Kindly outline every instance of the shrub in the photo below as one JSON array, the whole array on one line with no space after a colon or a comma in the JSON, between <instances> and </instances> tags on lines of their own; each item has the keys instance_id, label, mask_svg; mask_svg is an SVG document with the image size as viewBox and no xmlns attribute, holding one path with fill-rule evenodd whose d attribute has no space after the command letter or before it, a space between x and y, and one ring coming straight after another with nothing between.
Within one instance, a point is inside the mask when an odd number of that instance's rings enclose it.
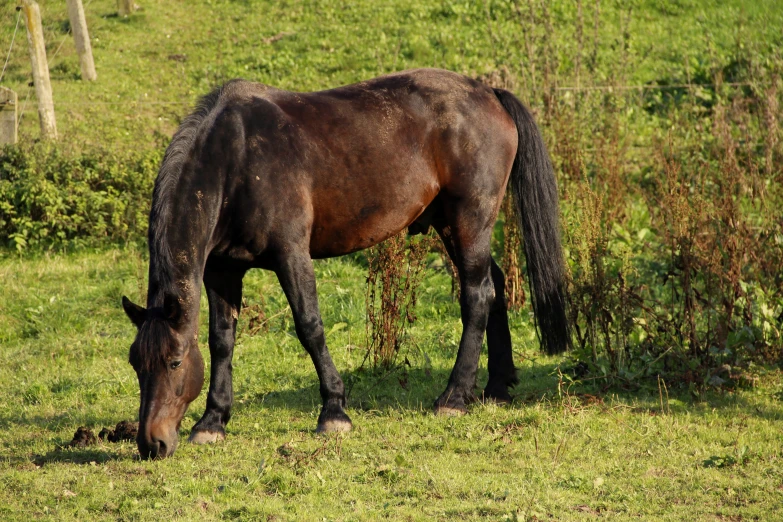
<instances>
[{"instance_id":1,"label":"shrub","mask_svg":"<svg viewBox=\"0 0 783 522\"><path fill-rule=\"evenodd\" d=\"M122 156L111 152L96 151L72 155L56 147L39 144L29 147L20 146L0 148L0 241L19 251L31 248L47 248L140 241L145 237L152 189L158 166L162 156L160 149Z\"/></svg>"}]
</instances>

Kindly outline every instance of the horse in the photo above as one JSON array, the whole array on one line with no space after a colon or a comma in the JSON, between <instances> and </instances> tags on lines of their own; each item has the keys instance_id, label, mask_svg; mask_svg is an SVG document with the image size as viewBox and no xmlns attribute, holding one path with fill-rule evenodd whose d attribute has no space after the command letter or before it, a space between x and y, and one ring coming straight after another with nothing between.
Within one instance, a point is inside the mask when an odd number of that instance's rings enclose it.
<instances>
[{"instance_id":1,"label":"horse","mask_svg":"<svg viewBox=\"0 0 783 522\"><path fill-rule=\"evenodd\" d=\"M477 367L485 331L488 345L488 381L482 395L487 400L510 402L509 387L517 384L504 293L504 275L490 253L490 237L510 181L520 224L537 333L544 353L561 354L570 345L564 263L560 237L557 185L547 150L531 112L511 93L449 71L421 69L390 74L356 84L311 93L291 92L243 80L232 80L206 95L181 123L165 153L154 186L148 229L149 275L146 309L122 297L123 310L138 329L128 355L140 386L138 450L142 458L164 458L176 452L180 425L188 405L202 392L205 366L196 340L202 282L209 302L210 380L205 413L193 427L188 440L200 444L224 440L233 402L232 359L244 274L253 267L274 271L290 305L298 338L311 357L320 383L322 406L317 423L317 432L350 431L344 385L326 347L312 260L344 255L370 247L408 228L409 234L434 228L459 272L462 333L456 360L445 390L433 403L436 414L462 414L475 396Z\"/></svg>"}]
</instances>

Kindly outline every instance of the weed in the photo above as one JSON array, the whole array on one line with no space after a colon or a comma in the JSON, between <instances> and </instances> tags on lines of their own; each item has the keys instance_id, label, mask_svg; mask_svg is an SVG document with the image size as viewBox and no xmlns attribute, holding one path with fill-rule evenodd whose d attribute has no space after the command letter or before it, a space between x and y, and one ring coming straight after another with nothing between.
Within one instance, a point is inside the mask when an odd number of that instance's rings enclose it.
<instances>
[{"instance_id":1,"label":"weed","mask_svg":"<svg viewBox=\"0 0 783 522\"><path fill-rule=\"evenodd\" d=\"M367 254L368 266L366 303L367 317L367 346L375 366L390 367L394 362L404 338L406 327L415 321L415 306L417 298L417 287L421 279L425 265L425 256L432 247L433 240L431 236L415 236L406 242L406 233L402 232L369 249Z\"/></svg>"}]
</instances>

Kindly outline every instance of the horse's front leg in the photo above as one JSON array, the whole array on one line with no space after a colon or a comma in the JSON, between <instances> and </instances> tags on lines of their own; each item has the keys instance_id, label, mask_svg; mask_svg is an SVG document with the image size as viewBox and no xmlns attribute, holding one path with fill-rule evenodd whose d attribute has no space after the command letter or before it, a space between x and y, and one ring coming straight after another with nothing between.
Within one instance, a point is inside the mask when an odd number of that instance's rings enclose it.
<instances>
[{"instance_id":1,"label":"horse's front leg","mask_svg":"<svg viewBox=\"0 0 783 522\"><path fill-rule=\"evenodd\" d=\"M209 303L209 344L211 359L210 382L205 413L193 428L189 440L194 443L201 444L225 439L225 428L230 418L233 399L232 360L238 314L241 307L243 271L228 270L223 272L208 265L203 279Z\"/></svg>"},{"instance_id":2,"label":"horse's front leg","mask_svg":"<svg viewBox=\"0 0 783 522\"><path fill-rule=\"evenodd\" d=\"M344 411L345 403L344 384L332 361L325 342L325 335L317 298L316 284L312 261L308 252L300 251L287 254L280 262L276 271L281 285L286 295L292 311L298 338L313 360L320 383L320 392L323 404L318 420L317 432L348 431L352 428L351 420Z\"/></svg>"}]
</instances>

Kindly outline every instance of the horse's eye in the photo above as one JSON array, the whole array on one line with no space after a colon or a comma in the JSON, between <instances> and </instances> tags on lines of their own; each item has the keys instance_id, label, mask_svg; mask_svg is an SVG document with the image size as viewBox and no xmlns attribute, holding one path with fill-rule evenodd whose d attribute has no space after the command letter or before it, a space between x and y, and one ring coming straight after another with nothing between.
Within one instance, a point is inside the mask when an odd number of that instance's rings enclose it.
<instances>
[{"instance_id":1,"label":"horse's eye","mask_svg":"<svg viewBox=\"0 0 783 522\"><path fill-rule=\"evenodd\" d=\"M170 363L170 367L172 370L176 369L181 365L182 361L175 361Z\"/></svg>"}]
</instances>

